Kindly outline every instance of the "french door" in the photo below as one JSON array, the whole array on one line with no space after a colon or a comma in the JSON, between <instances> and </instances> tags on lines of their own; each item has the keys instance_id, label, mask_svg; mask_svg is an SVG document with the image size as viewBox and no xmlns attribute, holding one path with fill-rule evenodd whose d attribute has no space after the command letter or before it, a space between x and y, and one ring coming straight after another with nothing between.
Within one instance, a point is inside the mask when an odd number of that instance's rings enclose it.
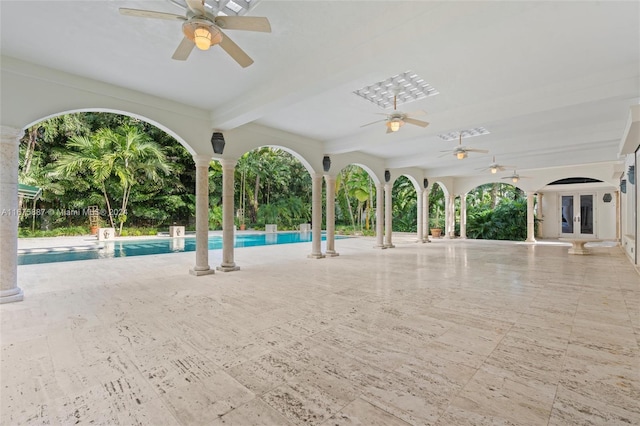
<instances>
[{"instance_id":1,"label":"french door","mask_svg":"<svg viewBox=\"0 0 640 426\"><path fill-rule=\"evenodd\" d=\"M595 225L595 194L591 193L582 193L580 194L560 194L560 233L562 237L585 238L596 238Z\"/></svg>"}]
</instances>

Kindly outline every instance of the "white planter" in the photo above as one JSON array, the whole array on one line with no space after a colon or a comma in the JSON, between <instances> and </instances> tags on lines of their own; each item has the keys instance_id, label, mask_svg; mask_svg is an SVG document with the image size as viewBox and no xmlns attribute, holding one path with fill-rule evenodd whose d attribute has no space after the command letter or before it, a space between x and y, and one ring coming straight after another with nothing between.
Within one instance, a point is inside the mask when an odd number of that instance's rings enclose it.
<instances>
[{"instance_id":1,"label":"white planter","mask_svg":"<svg viewBox=\"0 0 640 426\"><path fill-rule=\"evenodd\" d=\"M276 233L277 231L277 225L275 224L266 224L265 227L265 232L268 233Z\"/></svg>"},{"instance_id":2,"label":"white planter","mask_svg":"<svg viewBox=\"0 0 640 426\"><path fill-rule=\"evenodd\" d=\"M98 235L98 240L101 241L111 240L115 238L115 229L113 228L99 228L98 230L97 237Z\"/></svg>"},{"instance_id":3,"label":"white planter","mask_svg":"<svg viewBox=\"0 0 640 426\"><path fill-rule=\"evenodd\" d=\"M180 237L184 237L185 235L185 227L183 226L170 226L169 229L169 236L172 238Z\"/></svg>"}]
</instances>

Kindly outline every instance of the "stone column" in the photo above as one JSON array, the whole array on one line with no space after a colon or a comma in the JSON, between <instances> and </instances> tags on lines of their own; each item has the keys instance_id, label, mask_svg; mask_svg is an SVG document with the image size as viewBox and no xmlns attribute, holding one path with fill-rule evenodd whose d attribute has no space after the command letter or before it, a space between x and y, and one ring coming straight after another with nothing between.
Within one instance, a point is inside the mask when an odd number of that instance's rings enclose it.
<instances>
[{"instance_id":1,"label":"stone column","mask_svg":"<svg viewBox=\"0 0 640 426\"><path fill-rule=\"evenodd\" d=\"M430 226L430 215L429 211L430 207L429 196L430 192L430 188L426 188L423 193L423 208L424 238L425 242L431 242L429 238Z\"/></svg>"},{"instance_id":2,"label":"stone column","mask_svg":"<svg viewBox=\"0 0 640 426\"><path fill-rule=\"evenodd\" d=\"M198 276L212 274L215 272L209 265L208 239L209 229L208 221L209 211L208 177L209 163L211 159L209 156L195 155L194 160L196 167L196 265L190 270L190 274Z\"/></svg>"},{"instance_id":3,"label":"stone column","mask_svg":"<svg viewBox=\"0 0 640 426\"><path fill-rule=\"evenodd\" d=\"M340 255L335 250L335 196L336 176L325 175L326 187L326 255L332 257Z\"/></svg>"},{"instance_id":4,"label":"stone column","mask_svg":"<svg viewBox=\"0 0 640 426\"><path fill-rule=\"evenodd\" d=\"M461 197L460 208L460 236L462 240L467 238L466 232L467 212L467 197L468 193L464 193Z\"/></svg>"},{"instance_id":5,"label":"stone column","mask_svg":"<svg viewBox=\"0 0 640 426\"><path fill-rule=\"evenodd\" d=\"M544 219L543 218L543 212L542 208L543 204L542 203L543 195L540 191L537 194L537 205L536 209L537 217L540 220ZM542 226L539 226L538 229L538 235L537 235L539 238L542 237Z\"/></svg>"},{"instance_id":6,"label":"stone column","mask_svg":"<svg viewBox=\"0 0 640 426\"><path fill-rule=\"evenodd\" d=\"M392 184L387 182L384 186L385 198L385 242L384 244L385 248L393 248L395 247L392 242Z\"/></svg>"},{"instance_id":7,"label":"stone column","mask_svg":"<svg viewBox=\"0 0 640 426\"><path fill-rule=\"evenodd\" d=\"M535 229L534 225L535 221L534 210L534 193L531 192L527 192L527 237L526 242L535 242L534 229Z\"/></svg>"},{"instance_id":8,"label":"stone column","mask_svg":"<svg viewBox=\"0 0 640 426\"><path fill-rule=\"evenodd\" d=\"M376 186L376 248L385 249L384 242L384 187L382 183L377 183Z\"/></svg>"},{"instance_id":9,"label":"stone column","mask_svg":"<svg viewBox=\"0 0 640 426\"><path fill-rule=\"evenodd\" d=\"M216 269L223 272L235 271L241 269L234 263L234 175L236 160L225 159L221 159L220 162L222 166L223 176L223 189L222 193L223 211L223 234L222 263Z\"/></svg>"},{"instance_id":10,"label":"stone column","mask_svg":"<svg viewBox=\"0 0 640 426\"><path fill-rule=\"evenodd\" d=\"M455 238L455 202L456 196L452 195L449 200L450 204L449 215L450 213L449 234L449 238Z\"/></svg>"},{"instance_id":11,"label":"stone column","mask_svg":"<svg viewBox=\"0 0 640 426\"><path fill-rule=\"evenodd\" d=\"M308 257L317 259L326 257L322 254L321 247L322 213L322 175L316 174L311 174L312 182L312 252Z\"/></svg>"},{"instance_id":12,"label":"stone column","mask_svg":"<svg viewBox=\"0 0 640 426\"><path fill-rule=\"evenodd\" d=\"M452 238L450 237L451 215L451 202L452 196L448 194L445 194L445 221L444 238L447 239Z\"/></svg>"},{"instance_id":13,"label":"stone column","mask_svg":"<svg viewBox=\"0 0 640 426\"><path fill-rule=\"evenodd\" d=\"M23 134L23 130L5 126L0 126L0 258L0 303L23 301L23 291L17 286L17 249L18 227L18 163L19 141Z\"/></svg>"},{"instance_id":14,"label":"stone column","mask_svg":"<svg viewBox=\"0 0 640 426\"><path fill-rule=\"evenodd\" d=\"M419 189L421 190L416 191L417 200L417 242L424 243L424 235L423 212L423 195L424 189Z\"/></svg>"}]
</instances>

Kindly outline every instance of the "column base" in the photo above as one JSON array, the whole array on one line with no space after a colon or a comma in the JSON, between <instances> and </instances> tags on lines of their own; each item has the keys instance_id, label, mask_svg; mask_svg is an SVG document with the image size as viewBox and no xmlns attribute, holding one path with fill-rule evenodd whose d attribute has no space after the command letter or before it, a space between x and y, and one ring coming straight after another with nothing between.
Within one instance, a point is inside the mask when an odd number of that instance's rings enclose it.
<instances>
[{"instance_id":1,"label":"column base","mask_svg":"<svg viewBox=\"0 0 640 426\"><path fill-rule=\"evenodd\" d=\"M240 267L234 264L235 265L221 265L217 267L216 266L216 270L223 272L229 272L236 271L240 270Z\"/></svg>"},{"instance_id":2,"label":"column base","mask_svg":"<svg viewBox=\"0 0 640 426\"><path fill-rule=\"evenodd\" d=\"M313 254L311 254L307 256L308 258L317 259L325 258L325 255L321 253L317 254L311 253Z\"/></svg>"},{"instance_id":3,"label":"column base","mask_svg":"<svg viewBox=\"0 0 640 426\"><path fill-rule=\"evenodd\" d=\"M525 242L530 243L536 243L536 239L534 238L529 239L529 238L525 240Z\"/></svg>"},{"instance_id":4,"label":"column base","mask_svg":"<svg viewBox=\"0 0 640 426\"><path fill-rule=\"evenodd\" d=\"M16 302L24 300L24 295L22 289L17 287L9 290L0 291L0 304Z\"/></svg>"},{"instance_id":5,"label":"column base","mask_svg":"<svg viewBox=\"0 0 640 426\"><path fill-rule=\"evenodd\" d=\"M333 250L327 250L325 254L328 257L334 257L339 256L339 253Z\"/></svg>"},{"instance_id":6,"label":"column base","mask_svg":"<svg viewBox=\"0 0 640 426\"><path fill-rule=\"evenodd\" d=\"M375 245L374 248L379 249L385 249L387 248L383 245Z\"/></svg>"},{"instance_id":7,"label":"column base","mask_svg":"<svg viewBox=\"0 0 640 426\"><path fill-rule=\"evenodd\" d=\"M197 270L194 268L193 268L189 270L189 274L192 275L197 276L201 276L215 274L215 270L210 268L205 270Z\"/></svg>"},{"instance_id":8,"label":"column base","mask_svg":"<svg viewBox=\"0 0 640 426\"><path fill-rule=\"evenodd\" d=\"M386 249L389 248L395 248L395 245L391 244L385 244L384 248Z\"/></svg>"}]
</instances>

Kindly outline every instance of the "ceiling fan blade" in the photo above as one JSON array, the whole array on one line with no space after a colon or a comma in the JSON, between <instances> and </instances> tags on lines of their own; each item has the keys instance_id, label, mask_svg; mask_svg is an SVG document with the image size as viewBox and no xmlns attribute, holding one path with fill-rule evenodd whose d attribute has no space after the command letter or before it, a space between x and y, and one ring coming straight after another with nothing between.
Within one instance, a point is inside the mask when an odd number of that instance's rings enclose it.
<instances>
[{"instance_id":1,"label":"ceiling fan blade","mask_svg":"<svg viewBox=\"0 0 640 426\"><path fill-rule=\"evenodd\" d=\"M198 13L202 15L206 15L204 5L204 0L186 0L186 3L190 10L191 10L195 13Z\"/></svg>"},{"instance_id":2,"label":"ceiling fan blade","mask_svg":"<svg viewBox=\"0 0 640 426\"><path fill-rule=\"evenodd\" d=\"M361 128L364 127L365 127L382 122L388 121L385 119L381 120L379 120L360 126Z\"/></svg>"},{"instance_id":3,"label":"ceiling fan blade","mask_svg":"<svg viewBox=\"0 0 640 426\"><path fill-rule=\"evenodd\" d=\"M195 46L194 42L185 37L178 46L171 59L177 60L181 60L182 61L186 60Z\"/></svg>"},{"instance_id":4,"label":"ceiling fan blade","mask_svg":"<svg viewBox=\"0 0 640 426\"><path fill-rule=\"evenodd\" d=\"M476 149L470 148L465 149L465 151L469 152L483 153L487 153L490 151L488 150Z\"/></svg>"},{"instance_id":5,"label":"ceiling fan blade","mask_svg":"<svg viewBox=\"0 0 640 426\"><path fill-rule=\"evenodd\" d=\"M268 19L264 17L233 16L232 16L219 16L215 18L215 24L224 29L253 31L271 33L271 27Z\"/></svg>"},{"instance_id":6,"label":"ceiling fan blade","mask_svg":"<svg viewBox=\"0 0 640 426\"><path fill-rule=\"evenodd\" d=\"M419 126L424 128L425 127L426 127L430 124L427 122L410 118L406 117L408 118L404 118L403 122L404 121L407 123Z\"/></svg>"},{"instance_id":7,"label":"ceiling fan blade","mask_svg":"<svg viewBox=\"0 0 640 426\"><path fill-rule=\"evenodd\" d=\"M129 16L160 19L169 20L181 20L183 21L187 19L183 16L170 13L160 12L147 10L143 10L126 8L120 8L119 10L120 14Z\"/></svg>"},{"instance_id":8,"label":"ceiling fan blade","mask_svg":"<svg viewBox=\"0 0 640 426\"><path fill-rule=\"evenodd\" d=\"M221 32L223 36L222 40L219 45L224 50L239 64L244 68L245 68L252 64L254 61L234 42L224 33Z\"/></svg>"},{"instance_id":9,"label":"ceiling fan blade","mask_svg":"<svg viewBox=\"0 0 640 426\"><path fill-rule=\"evenodd\" d=\"M427 112L423 110L418 110L405 114L409 117L418 116L422 116L427 115Z\"/></svg>"}]
</instances>

